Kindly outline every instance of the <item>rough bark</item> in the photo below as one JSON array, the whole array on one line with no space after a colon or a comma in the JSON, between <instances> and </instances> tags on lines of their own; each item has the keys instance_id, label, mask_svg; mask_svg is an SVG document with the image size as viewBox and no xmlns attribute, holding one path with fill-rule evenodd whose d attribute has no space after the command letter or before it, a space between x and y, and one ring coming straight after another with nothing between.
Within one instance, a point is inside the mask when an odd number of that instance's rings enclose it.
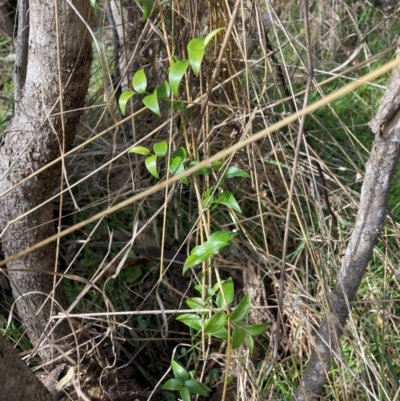
<instances>
[{"instance_id":1,"label":"rough bark","mask_svg":"<svg viewBox=\"0 0 400 401\"><path fill-rule=\"evenodd\" d=\"M388 195L390 185L400 154L400 96L398 96L400 85L400 67L397 67L383 98L376 116L370 123L371 128L376 134L369 159L367 163L364 181L361 192L361 198L356 223L335 285L332 294L328 295L330 303L330 310L328 315L323 321L315 338L314 350L302 378L301 383L294 396L295 401L316 401L319 397L329 369L334 352L340 345L340 339L345 324L350 312L351 304L355 297L360 283L370 260L375 244L385 220Z\"/></svg>"},{"instance_id":2,"label":"rough bark","mask_svg":"<svg viewBox=\"0 0 400 401\"><path fill-rule=\"evenodd\" d=\"M29 400L32 401L54 401L54 399L44 386L34 375L28 367L20 358L17 352L13 349L12 345L7 342L4 337L0 336L0 392L2 400L13 401Z\"/></svg>"},{"instance_id":3,"label":"rough bark","mask_svg":"<svg viewBox=\"0 0 400 401\"><path fill-rule=\"evenodd\" d=\"M49 203L33 210L52 196L55 181L59 174L61 165L51 168L2 196L4 192L60 155L64 143L66 151L72 146L81 113L78 109L83 107L88 87L92 55L91 46L91 37L83 20L89 22L91 11L89 0L58 1L59 19L59 49L57 45L56 9L54 0L30 0L29 21L29 42L28 63L25 83L21 93L20 102L13 118L3 134L3 140L0 146L0 228L4 231L1 238L3 251L6 257L29 247L53 234L53 205ZM8 269L18 269L9 274L14 296L17 300L17 308L32 344L42 347L38 354L47 361L52 357L51 346L43 348L49 328L47 325L51 311L51 304L47 297L53 290L53 276L39 273L40 270L53 271L57 261L56 246L52 244L8 264ZM65 325L59 325L53 336L53 340L58 340L70 331L66 322ZM63 87L64 132L60 115L59 76ZM61 306L65 306L62 289L57 287L52 296ZM38 273L24 272L24 269L38 270ZM62 71L58 72L58 57ZM76 8L69 7L69 2Z\"/></svg>"}]
</instances>

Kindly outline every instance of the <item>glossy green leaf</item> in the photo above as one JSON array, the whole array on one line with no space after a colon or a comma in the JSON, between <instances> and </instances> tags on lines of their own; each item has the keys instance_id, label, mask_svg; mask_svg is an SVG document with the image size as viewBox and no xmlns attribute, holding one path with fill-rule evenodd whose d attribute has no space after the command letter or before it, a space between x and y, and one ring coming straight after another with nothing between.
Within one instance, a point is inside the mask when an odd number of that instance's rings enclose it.
<instances>
[{"instance_id":1,"label":"glossy green leaf","mask_svg":"<svg viewBox=\"0 0 400 401\"><path fill-rule=\"evenodd\" d=\"M180 147L172 153L172 157L176 157L177 156L181 157L181 159L185 162L187 159L187 152L185 148L181 147Z\"/></svg>"},{"instance_id":2,"label":"glossy green leaf","mask_svg":"<svg viewBox=\"0 0 400 401\"><path fill-rule=\"evenodd\" d=\"M125 115L126 111L126 105L129 100L129 99L136 93L130 90L126 90L128 91L123 92L119 98L118 103L119 101L119 106L123 115Z\"/></svg>"},{"instance_id":3,"label":"glossy green leaf","mask_svg":"<svg viewBox=\"0 0 400 401\"><path fill-rule=\"evenodd\" d=\"M212 336L226 342L228 338L228 333L226 327L223 327L219 330L211 333Z\"/></svg>"},{"instance_id":4,"label":"glossy green leaf","mask_svg":"<svg viewBox=\"0 0 400 401\"><path fill-rule=\"evenodd\" d=\"M187 45L188 50L198 51L199 50L204 50L205 46L205 38L193 38L193 39L189 41L188 46Z\"/></svg>"},{"instance_id":5,"label":"glossy green leaf","mask_svg":"<svg viewBox=\"0 0 400 401\"><path fill-rule=\"evenodd\" d=\"M254 350L254 340L252 336L248 334L246 336L246 344L250 354L253 354Z\"/></svg>"},{"instance_id":6,"label":"glossy green leaf","mask_svg":"<svg viewBox=\"0 0 400 401\"><path fill-rule=\"evenodd\" d=\"M132 86L136 92L141 93L145 93L145 92L147 88L147 78L143 68L139 70L132 76Z\"/></svg>"},{"instance_id":7,"label":"glossy green leaf","mask_svg":"<svg viewBox=\"0 0 400 401\"><path fill-rule=\"evenodd\" d=\"M174 175L178 174L180 172L184 171L184 168L182 158L178 156L174 156L176 157L172 157L170 161L169 168L171 174Z\"/></svg>"},{"instance_id":8,"label":"glossy green leaf","mask_svg":"<svg viewBox=\"0 0 400 401\"><path fill-rule=\"evenodd\" d=\"M156 88L157 95L158 99L167 99L169 98L171 94L171 90L169 85L167 81L163 81L165 82L161 85L158 85Z\"/></svg>"},{"instance_id":9,"label":"glossy green leaf","mask_svg":"<svg viewBox=\"0 0 400 401\"><path fill-rule=\"evenodd\" d=\"M224 191L216 200L215 202L219 204L222 204L229 207L235 211L239 213L242 213L241 209L235 198L232 193L228 191Z\"/></svg>"},{"instance_id":10,"label":"glossy green leaf","mask_svg":"<svg viewBox=\"0 0 400 401\"><path fill-rule=\"evenodd\" d=\"M151 155L147 157L145 161L145 165L147 169L150 173L152 175L156 178L159 179L159 177L157 169L157 155Z\"/></svg>"},{"instance_id":11,"label":"glossy green leaf","mask_svg":"<svg viewBox=\"0 0 400 401\"><path fill-rule=\"evenodd\" d=\"M206 320L205 324L204 331L207 334L211 334L218 331L223 328L226 324L227 320L227 317L225 313L221 312L216 312L211 318Z\"/></svg>"},{"instance_id":12,"label":"glossy green leaf","mask_svg":"<svg viewBox=\"0 0 400 401\"><path fill-rule=\"evenodd\" d=\"M150 152L148 148L140 146L134 146L128 150L128 153L133 153L142 155L146 155L150 154Z\"/></svg>"},{"instance_id":13,"label":"glossy green leaf","mask_svg":"<svg viewBox=\"0 0 400 401\"><path fill-rule=\"evenodd\" d=\"M188 379L190 380L185 381L184 386L188 389L190 393L199 395L204 396L208 396L208 394L211 390L205 385L197 380L193 379Z\"/></svg>"},{"instance_id":14,"label":"glossy green leaf","mask_svg":"<svg viewBox=\"0 0 400 401\"><path fill-rule=\"evenodd\" d=\"M210 41L215 37L215 35L223 29L225 28L219 28L217 29L216 29L208 34L204 40L204 45L207 46Z\"/></svg>"},{"instance_id":15,"label":"glossy green leaf","mask_svg":"<svg viewBox=\"0 0 400 401\"><path fill-rule=\"evenodd\" d=\"M229 245L230 241L237 233L228 232L222 231L224 232L217 232L212 234L209 238L205 246L205 252L208 256L209 257L217 254L225 247Z\"/></svg>"},{"instance_id":16,"label":"glossy green leaf","mask_svg":"<svg viewBox=\"0 0 400 401\"><path fill-rule=\"evenodd\" d=\"M175 378L174 378L167 380L163 385L162 387L164 390L177 391L183 388L184 386L184 382Z\"/></svg>"},{"instance_id":17,"label":"glossy green leaf","mask_svg":"<svg viewBox=\"0 0 400 401\"><path fill-rule=\"evenodd\" d=\"M206 252L206 246L204 245L199 245L195 247L191 250L191 255L204 256L204 255Z\"/></svg>"},{"instance_id":18,"label":"glossy green leaf","mask_svg":"<svg viewBox=\"0 0 400 401\"><path fill-rule=\"evenodd\" d=\"M201 330L202 324L202 317L196 314L187 314L189 313L178 316L176 319L184 324L197 331Z\"/></svg>"},{"instance_id":19,"label":"glossy green leaf","mask_svg":"<svg viewBox=\"0 0 400 401\"><path fill-rule=\"evenodd\" d=\"M182 400L183 401L191 401L191 398L189 390L185 387L184 387L180 390L179 391L180 396Z\"/></svg>"},{"instance_id":20,"label":"glossy green leaf","mask_svg":"<svg viewBox=\"0 0 400 401\"><path fill-rule=\"evenodd\" d=\"M189 61L187 60L181 60L177 61L173 64L172 65L169 70L168 80L172 91L175 97L179 97L179 86L182 79L189 65Z\"/></svg>"},{"instance_id":21,"label":"glossy green leaf","mask_svg":"<svg viewBox=\"0 0 400 401\"><path fill-rule=\"evenodd\" d=\"M199 309L204 308L204 304L202 298L198 297L194 297L186 300L187 305L192 309Z\"/></svg>"},{"instance_id":22,"label":"glossy green leaf","mask_svg":"<svg viewBox=\"0 0 400 401\"><path fill-rule=\"evenodd\" d=\"M153 146L154 153L158 156L161 157L165 157L168 150L168 145L166 141L164 140L162 141L156 142Z\"/></svg>"},{"instance_id":23,"label":"glossy green leaf","mask_svg":"<svg viewBox=\"0 0 400 401\"><path fill-rule=\"evenodd\" d=\"M271 323L262 323L260 324L250 325L246 327L246 331L253 337L263 333L266 331L270 324Z\"/></svg>"},{"instance_id":24,"label":"glossy green leaf","mask_svg":"<svg viewBox=\"0 0 400 401\"><path fill-rule=\"evenodd\" d=\"M213 233L209 238L208 241L217 241L229 243L233 237L234 238L237 234L237 233L226 231L221 231Z\"/></svg>"},{"instance_id":25,"label":"glossy green leaf","mask_svg":"<svg viewBox=\"0 0 400 401\"><path fill-rule=\"evenodd\" d=\"M186 274L184 273L190 268L197 265L202 263L208 259L208 257L204 254L200 255L192 254L186 258L183 269L182 274Z\"/></svg>"},{"instance_id":26,"label":"glossy green leaf","mask_svg":"<svg viewBox=\"0 0 400 401\"><path fill-rule=\"evenodd\" d=\"M171 364L172 368L175 378L183 382L184 382L190 378L189 374L177 361L173 360L172 360Z\"/></svg>"},{"instance_id":27,"label":"glossy green leaf","mask_svg":"<svg viewBox=\"0 0 400 401\"><path fill-rule=\"evenodd\" d=\"M143 5L143 21L146 21L150 14L153 7L154 0L138 0L139 3Z\"/></svg>"},{"instance_id":28,"label":"glossy green leaf","mask_svg":"<svg viewBox=\"0 0 400 401\"><path fill-rule=\"evenodd\" d=\"M248 313L250 306L250 298L248 294L246 294L235 308L230 315L230 318L231 322L239 323L245 319Z\"/></svg>"},{"instance_id":29,"label":"glossy green leaf","mask_svg":"<svg viewBox=\"0 0 400 401\"><path fill-rule=\"evenodd\" d=\"M228 279L224 281L222 285L222 289L218 291L216 299L216 303L219 308L225 308L232 303L232 302L234 298L234 285L233 281L231 277L228 278ZM227 306L224 300L223 294L224 294L227 304Z\"/></svg>"},{"instance_id":30,"label":"glossy green leaf","mask_svg":"<svg viewBox=\"0 0 400 401\"><path fill-rule=\"evenodd\" d=\"M171 158L169 169L172 175L176 175L181 173L185 171L184 161L183 161L181 157L177 156ZM188 185L188 181L187 177L184 177L179 180L183 183L183 184Z\"/></svg>"},{"instance_id":31,"label":"glossy green leaf","mask_svg":"<svg viewBox=\"0 0 400 401\"><path fill-rule=\"evenodd\" d=\"M223 175L223 178L230 178L237 177L250 178L250 175L245 171L235 166L229 166Z\"/></svg>"},{"instance_id":32,"label":"glossy green leaf","mask_svg":"<svg viewBox=\"0 0 400 401\"><path fill-rule=\"evenodd\" d=\"M155 90L153 93L144 97L142 101L144 105L150 109L153 112L159 116L161 116L161 112L160 111L158 102L157 93Z\"/></svg>"},{"instance_id":33,"label":"glossy green leaf","mask_svg":"<svg viewBox=\"0 0 400 401\"><path fill-rule=\"evenodd\" d=\"M199 75L201 65L205 52L204 48L205 50L204 38L193 38L188 44L188 52L189 60L192 70L196 77Z\"/></svg>"},{"instance_id":34,"label":"glossy green leaf","mask_svg":"<svg viewBox=\"0 0 400 401\"><path fill-rule=\"evenodd\" d=\"M184 163L181 157L177 156L171 158L170 162L169 169L172 175L176 175L181 173L185 171ZM187 177L183 177L180 181L186 185L188 185L188 182Z\"/></svg>"},{"instance_id":35,"label":"glossy green leaf","mask_svg":"<svg viewBox=\"0 0 400 401\"><path fill-rule=\"evenodd\" d=\"M233 328L232 335L232 349L236 349L240 347L244 342L246 336L246 332L244 328L240 326L237 326Z\"/></svg>"}]
</instances>

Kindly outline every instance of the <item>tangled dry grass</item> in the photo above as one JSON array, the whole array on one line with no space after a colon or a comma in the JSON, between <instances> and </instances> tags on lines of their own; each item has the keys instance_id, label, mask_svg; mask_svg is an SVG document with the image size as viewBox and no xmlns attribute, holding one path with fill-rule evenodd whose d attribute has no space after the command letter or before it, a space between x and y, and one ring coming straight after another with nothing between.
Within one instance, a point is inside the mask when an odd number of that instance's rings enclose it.
<instances>
[{"instance_id":1,"label":"tangled dry grass","mask_svg":"<svg viewBox=\"0 0 400 401\"><path fill-rule=\"evenodd\" d=\"M175 352L186 352L191 344L201 345L182 359L215 391L212 399L219 400L221 372L228 370L233 378L228 400L290 399L313 346L313 331L328 310L326 292L335 279L356 214L363 169L372 137L367 127L387 81L387 76L348 95L307 117L305 124L309 139L296 149L301 123L291 124L232 154L224 160L225 166L237 166L250 173L251 179L235 179L225 183L240 204L242 215L223 208L212 211L202 209L203 190L219 180L217 175L191 177L188 186L177 183L145 197L118 212L108 213L111 207L157 184L145 168L143 157L126 153L134 143L151 148L155 142L165 138L173 149L184 146L192 160L204 159L241 141L293 112L288 104L292 98L296 108L303 108L303 98L309 76L308 55L313 63L311 103L371 70L393 56L387 50L396 43L397 14L385 13L365 1L310 2L308 12L311 43L306 43L304 9L295 2L243 1L220 65L218 58L225 31L219 33L206 54L200 77L186 76L182 98L189 107L183 114L163 107L161 119L142 106L136 97L130 106L134 116L123 119L115 99L116 87L110 84L116 77L112 33L102 5L97 8L96 35L100 52L94 59L92 84L76 148L67 158L66 192L63 205L63 227L69 227L103 211L105 216L63 238L60 255L66 274L77 275L97 285L96 291L72 279L65 283L71 301L77 300L73 313L86 313L74 319L92 335L91 352L99 351L105 361L92 373L98 386L91 393L92 399L108 399L106 393L113 394L144 391L146 397L159 385ZM330 375L323 399L351 400L355 399L394 400L399 394L398 315L398 281L393 277L398 263L397 182L391 200L391 213L346 331L342 350ZM151 89L164 80L172 53L185 58L189 38L202 36L217 28L228 28L235 1L165 1L146 22L141 22L141 12L136 4L130 11L133 23L125 21L127 38L124 44L125 71L120 71L121 87L125 88L133 70L145 67ZM164 311L186 309L185 298L193 295L193 285L202 282L215 283L214 269L234 279L238 294L249 293L252 297L251 322L270 322L269 331L258 339L254 356L245 349L233 353L227 367L226 350L218 343L198 343L187 329L175 321L175 314L166 315ZM230 247L212 261L212 268L204 275L197 269L182 277L179 265L160 260L157 254L142 255L134 249L145 247L185 254L213 231L238 229L239 233ZM263 19L267 12L273 22L267 34ZM113 391L108 377L119 377L119 384ZM161 181L169 174L165 165L160 165ZM126 382L136 382L136 390L123 387ZM220 372L216 379L207 374L214 369ZM166 396L158 390L152 399ZM209 100L202 117L204 98ZM73 399L77 390L67 389ZM211 82L215 69L220 73Z\"/></svg>"}]
</instances>

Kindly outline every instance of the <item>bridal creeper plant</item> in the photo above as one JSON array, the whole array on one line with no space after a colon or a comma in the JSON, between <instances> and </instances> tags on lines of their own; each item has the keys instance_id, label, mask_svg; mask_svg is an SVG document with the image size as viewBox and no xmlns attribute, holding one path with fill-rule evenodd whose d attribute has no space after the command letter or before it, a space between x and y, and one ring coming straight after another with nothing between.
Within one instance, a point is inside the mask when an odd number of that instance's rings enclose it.
<instances>
[{"instance_id":1,"label":"bridal creeper plant","mask_svg":"<svg viewBox=\"0 0 400 401\"><path fill-rule=\"evenodd\" d=\"M234 293L234 284L231 277L212 286L207 286L203 292L203 285L198 285L194 288L201 294L205 293L206 297L192 297L185 302L193 312L180 315L177 319L192 329L195 335L203 333L226 342L235 350L245 343L250 353L254 351L254 337L266 331L268 324L247 325L246 321L250 306L250 297L246 294L235 308L233 307ZM172 100L172 95L179 99L179 88L182 78L190 66L194 74L198 76L207 45L221 29L216 29L204 38L193 38L188 45L188 60L175 57L168 73L168 80L156 87L152 93L147 92L147 79L144 69L137 70L132 79L132 88L122 93L119 103L122 112L125 116L127 102L133 95L144 95L142 99L143 104L156 114L161 115L159 101L165 102L170 108L184 111L186 107L182 102ZM201 175L217 174L219 179L216 184L206 189L202 203L204 210L213 210L221 204L241 214L241 208L232 193L222 189L225 180L235 177L249 178L249 174L238 167L232 166L225 169L221 160L207 167L203 167L194 174ZM164 390L178 391L183 401L190 401L191 394L208 396L210 389L192 376L194 372L189 372L176 361L172 360L171 365L174 377L166 381L163 386ZM220 231L211 234L205 243L194 248L184 263L183 274L189 269L199 264L209 261L225 247L229 245L231 241L237 234L233 232ZM168 154L168 144L165 140L154 143L152 150L143 146L133 146L128 152L145 156L145 166L151 175L159 179L158 164L159 158L166 158ZM174 176L198 164L200 160L190 161L185 148L181 147L170 154L168 165L169 172ZM141 0L144 10L144 20L148 17L153 7L153 0ZM180 180L184 185L188 185L188 178L184 177Z\"/></svg>"}]
</instances>

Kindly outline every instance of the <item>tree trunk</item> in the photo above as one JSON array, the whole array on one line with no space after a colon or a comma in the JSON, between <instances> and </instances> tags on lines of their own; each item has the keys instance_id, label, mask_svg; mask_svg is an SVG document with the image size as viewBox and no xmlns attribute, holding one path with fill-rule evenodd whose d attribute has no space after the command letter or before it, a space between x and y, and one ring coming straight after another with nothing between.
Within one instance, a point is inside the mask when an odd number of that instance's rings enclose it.
<instances>
[{"instance_id":1,"label":"tree trunk","mask_svg":"<svg viewBox=\"0 0 400 401\"><path fill-rule=\"evenodd\" d=\"M2 400L13 401L29 400L32 401L54 401L54 399L44 386L34 375L27 365L22 361L17 353L9 343L0 334L0 392Z\"/></svg>"},{"instance_id":2,"label":"tree trunk","mask_svg":"<svg viewBox=\"0 0 400 401\"><path fill-rule=\"evenodd\" d=\"M62 165L49 168L19 186L21 181L67 151L72 146L88 87L92 57L91 38L88 27L83 21L89 22L91 13L89 0L56 1L52 0L29 0L29 48L26 78L14 116L4 133L0 147L0 194L16 185L10 192L0 197L0 227L2 231L2 246L6 258L41 241L54 233L52 202L44 204L53 194L53 188ZM53 276L38 271L55 271L58 258L54 243L8 264L8 269L14 269L9 274L14 297L17 301L18 311L30 339L35 346L40 347L39 354L45 360L52 358L52 347L45 335L49 333L49 316L66 307L62 287L53 288ZM57 327L51 338L55 342L70 332L66 323ZM55 308L48 298L48 293L55 302ZM62 88L62 103L60 99L60 79Z\"/></svg>"}]
</instances>

